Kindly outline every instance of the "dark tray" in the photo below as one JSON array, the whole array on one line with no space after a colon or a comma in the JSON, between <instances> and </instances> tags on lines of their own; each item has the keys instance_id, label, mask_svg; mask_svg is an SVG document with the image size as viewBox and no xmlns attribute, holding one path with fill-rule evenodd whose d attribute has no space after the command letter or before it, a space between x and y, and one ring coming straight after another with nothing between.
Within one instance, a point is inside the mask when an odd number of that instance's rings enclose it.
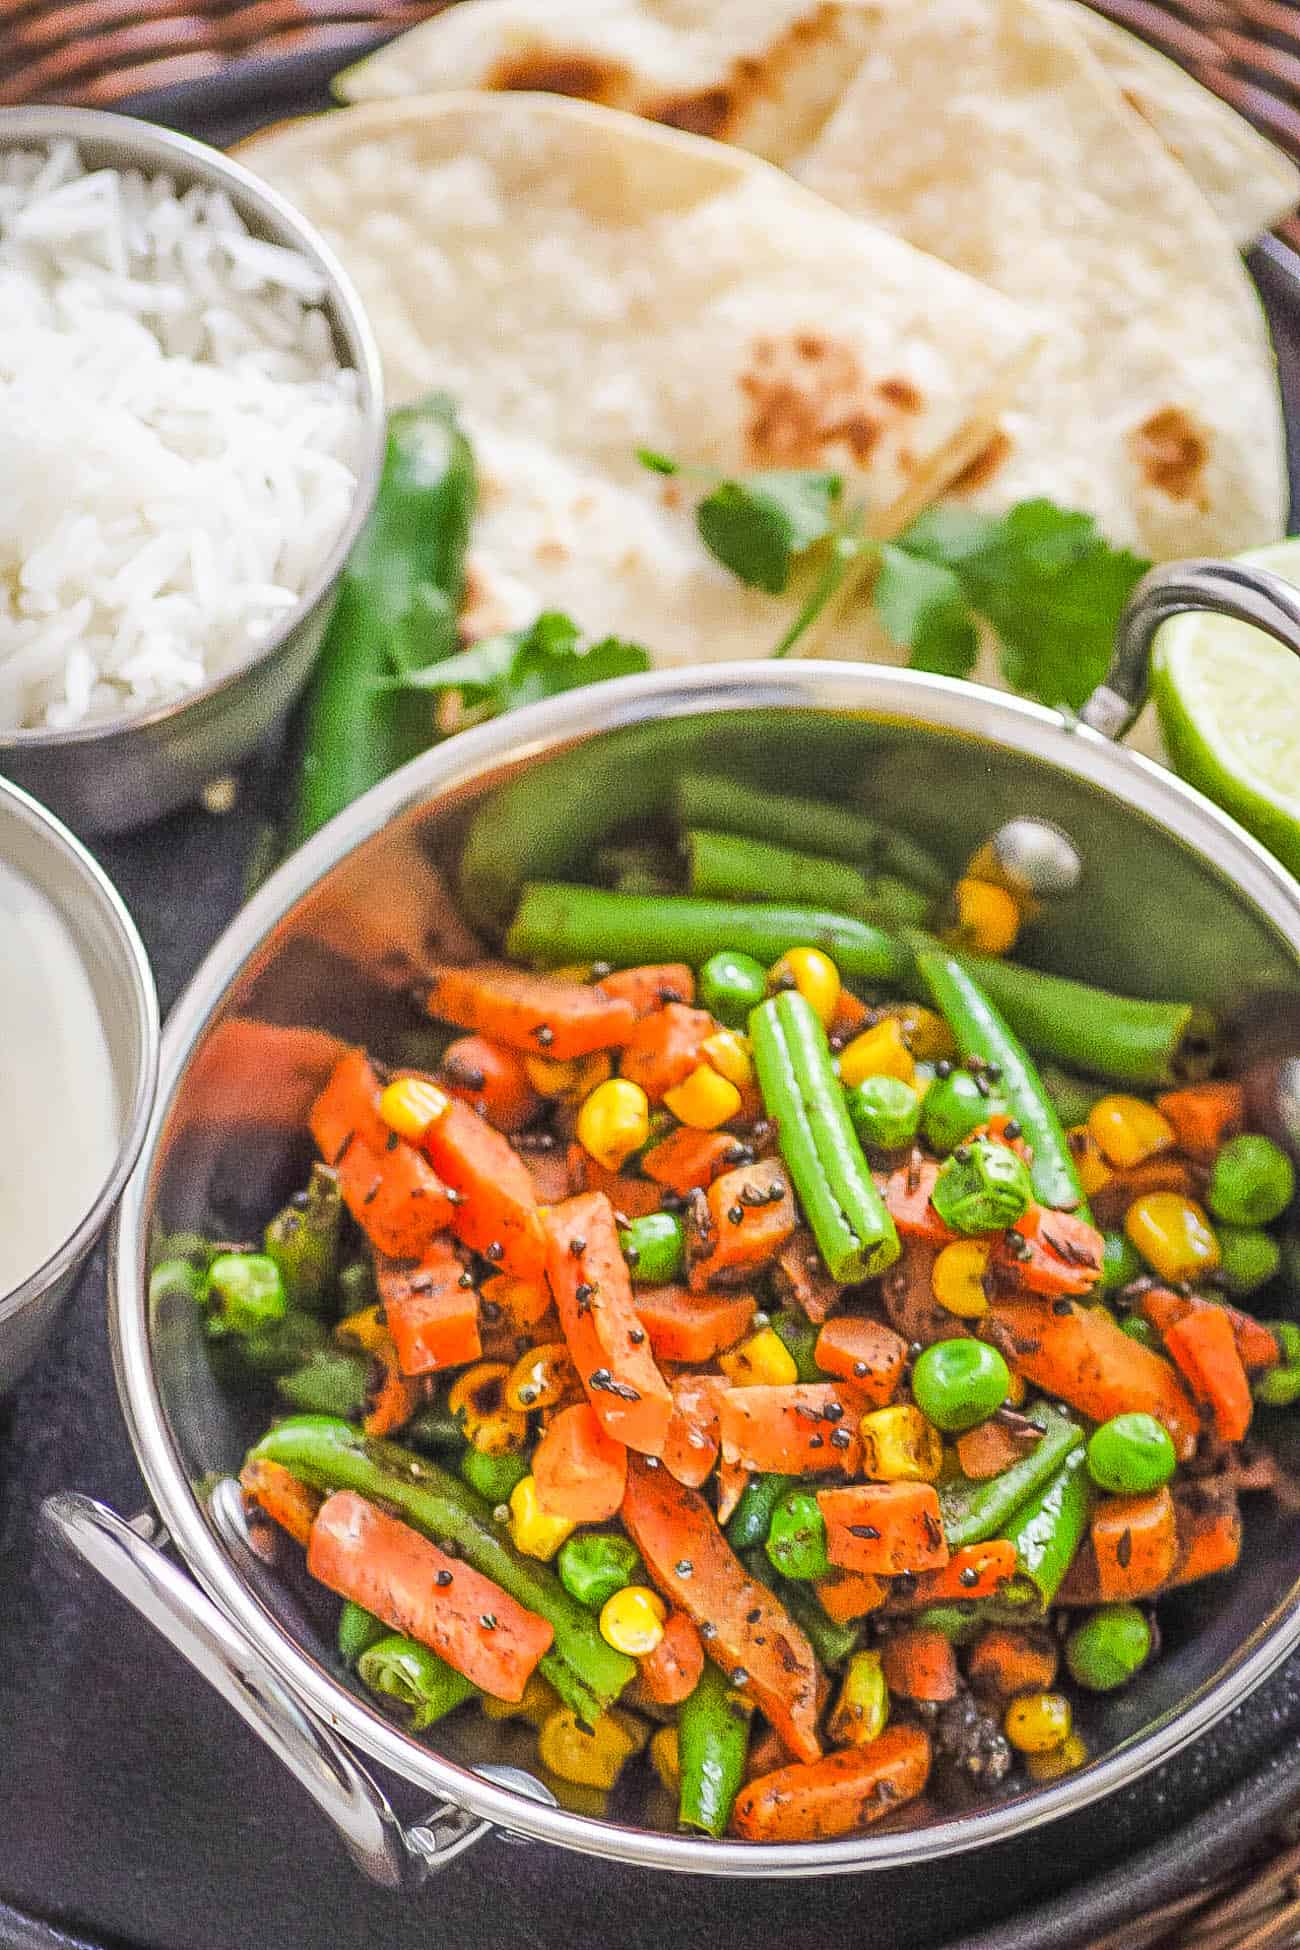
<instances>
[{"instance_id":1,"label":"dark tray","mask_svg":"<svg viewBox=\"0 0 1300 1950\"><path fill-rule=\"evenodd\" d=\"M15 1950L297 1950L318 1941L335 1950L427 1950L428 1942L658 1950L671 1943L704 1950L722 1935L745 1950L779 1940L790 1950L863 1942L883 1950L1067 1950L1226 1870L1300 1788L1300 1658L1192 1749L1123 1794L1010 1845L917 1869L807 1883L732 1883L661 1876L546 1849L488 1841L451 1865L416 1899L376 1893L356 1875L306 1797L216 1696L96 1579L76 1577L36 1530L40 1498L61 1486L89 1491L129 1514L146 1503L117 1406L105 1338L102 1251L84 1276L63 1326L15 1403L0 1412L0 1944ZM98 850L140 923L166 1007L239 904L242 869L256 830L256 776L249 777L240 810L222 819L195 809ZM245 66L238 76L140 98L138 111L220 142L281 115L325 105L331 55ZM1289 254L1257 254L1254 265L1278 345L1296 460L1300 443L1300 282ZM402 1784L386 1783L400 1808L417 1812Z\"/></svg>"}]
</instances>

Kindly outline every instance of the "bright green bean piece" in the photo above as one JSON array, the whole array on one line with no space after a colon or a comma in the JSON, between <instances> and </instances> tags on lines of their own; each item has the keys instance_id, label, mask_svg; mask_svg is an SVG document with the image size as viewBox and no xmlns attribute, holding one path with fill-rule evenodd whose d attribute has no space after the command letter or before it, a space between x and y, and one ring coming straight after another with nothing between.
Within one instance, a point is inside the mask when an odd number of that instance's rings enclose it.
<instances>
[{"instance_id":1,"label":"bright green bean piece","mask_svg":"<svg viewBox=\"0 0 1300 1950\"><path fill-rule=\"evenodd\" d=\"M677 1711L680 1778L679 1821L683 1827L696 1829L718 1838L725 1834L733 1805L743 1780L750 1736L750 1708L711 1661L707 1661L699 1681Z\"/></svg>"},{"instance_id":2,"label":"bright green bean piece","mask_svg":"<svg viewBox=\"0 0 1300 1950\"><path fill-rule=\"evenodd\" d=\"M1018 1508L1000 1534L1016 1546L1018 1573L1002 1596L1006 1597L1025 1579L1034 1590L1040 1609L1048 1611L1086 1532L1091 1508L1091 1489L1085 1465L1086 1452L1082 1443L1070 1452L1047 1482Z\"/></svg>"},{"instance_id":3,"label":"bright green bean piece","mask_svg":"<svg viewBox=\"0 0 1300 1950\"><path fill-rule=\"evenodd\" d=\"M690 774L679 779L675 796L678 819L683 828L704 827L795 847L834 859L850 861L864 870L894 873L931 894L941 894L949 888L952 877L925 848L856 807L789 794L775 793L723 776Z\"/></svg>"},{"instance_id":4,"label":"bright green bean piece","mask_svg":"<svg viewBox=\"0 0 1300 1950\"><path fill-rule=\"evenodd\" d=\"M996 1537L1017 1509L1041 1488L1084 1437L1081 1425L1049 1404L1037 1401L1022 1411L1045 1432L1029 1454L996 1477L984 1480L956 1477L940 1486L939 1494L942 1522L950 1550Z\"/></svg>"},{"instance_id":5,"label":"bright green bean piece","mask_svg":"<svg viewBox=\"0 0 1300 1950\"><path fill-rule=\"evenodd\" d=\"M431 1649L399 1634L389 1634L364 1650L357 1661L358 1676L368 1689L407 1708L410 1731L419 1732L434 1724L476 1693L479 1689Z\"/></svg>"},{"instance_id":6,"label":"bright green bean piece","mask_svg":"<svg viewBox=\"0 0 1300 1950\"><path fill-rule=\"evenodd\" d=\"M278 1266L290 1307L323 1312L333 1297L343 1208L336 1171L318 1162L312 1168L307 1190L267 1223L264 1239L265 1252Z\"/></svg>"}]
</instances>

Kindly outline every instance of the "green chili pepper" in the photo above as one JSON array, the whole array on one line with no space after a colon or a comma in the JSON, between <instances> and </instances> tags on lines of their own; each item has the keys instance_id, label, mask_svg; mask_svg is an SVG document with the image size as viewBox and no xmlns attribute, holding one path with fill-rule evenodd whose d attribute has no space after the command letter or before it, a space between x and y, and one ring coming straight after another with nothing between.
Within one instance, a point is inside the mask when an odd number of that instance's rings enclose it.
<instances>
[{"instance_id":1,"label":"green chili pepper","mask_svg":"<svg viewBox=\"0 0 1300 1950\"><path fill-rule=\"evenodd\" d=\"M1072 1450L1048 1480L1017 1509L999 1534L1015 1544L1018 1572L1001 1594L1004 1601L1027 1581L1044 1613L1049 1609L1087 1530L1091 1506L1091 1491L1085 1463L1086 1450L1081 1443Z\"/></svg>"},{"instance_id":2,"label":"green chili pepper","mask_svg":"<svg viewBox=\"0 0 1300 1950\"><path fill-rule=\"evenodd\" d=\"M979 1059L1003 1096L1032 1153L1032 1192L1043 1206L1085 1212L1086 1203L1078 1174L1057 1114L1027 1055L1009 1025L961 960L943 949L922 946L917 949L916 967L934 1004L947 1020L965 1060Z\"/></svg>"},{"instance_id":3,"label":"green chili pepper","mask_svg":"<svg viewBox=\"0 0 1300 1950\"><path fill-rule=\"evenodd\" d=\"M633 1281L646 1284L660 1285L675 1281L682 1271L685 1255L685 1226L678 1214L660 1211L639 1217L619 1233L619 1241Z\"/></svg>"},{"instance_id":4,"label":"green chili pepper","mask_svg":"<svg viewBox=\"0 0 1300 1950\"><path fill-rule=\"evenodd\" d=\"M630 895L555 882L526 883L505 942L510 959L546 966L606 959L620 966L675 959L699 967L723 947L749 954L768 966L793 946L817 946L832 956L844 977L868 983L902 984L910 972L910 956L898 940L865 922L818 910L782 905L733 905L683 896Z\"/></svg>"},{"instance_id":5,"label":"green chili pepper","mask_svg":"<svg viewBox=\"0 0 1300 1950\"><path fill-rule=\"evenodd\" d=\"M1015 1512L1043 1488L1069 1454L1082 1443L1083 1432L1079 1424L1046 1402L1037 1402L1022 1411L1044 1431L1032 1452L994 1478L982 1480L954 1477L939 1487L942 1523L950 1550L966 1545L981 1542L998 1535Z\"/></svg>"},{"instance_id":6,"label":"green chili pepper","mask_svg":"<svg viewBox=\"0 0 1300 1950\"><path fill-rule=\"evenodd\" d=\"M337 1629L337 1645L340 1656L347 1666L354 1666L364 1652L388 1634L389 1628L371 1613L350 1599L343 1602Z\"/></svg>"},{"instance_id":7,"label":"green chili pepper","mask_svg":"<svg viewBox=\"0 0 1300 1950\"><path fill-rule=\"evenodd\" d=\"M278 1266L290 1307L322 1312L333 1296L343 1209L336 1171L318 1162L312 1168L307 1189L269 1222L264 1234L264 1251Z\"/></svg>"},{"instance_id":8,"label":"green chili pepper","mask_svg":"<svg viewBox=\"0 0 1300 1950\"><path fill-rule=\"evenodd\" d=\"M675 805L680 826L687 829L701 827L794 847L833 859L850 861L863 870L896 874L931 895L946 892L952 878L934 856L907 835L901 834L854 806L767 791L723 776L691 774L678 779Z\"/></svg>"},{"instance_id":9,"label":"green chili pepper","mask_svg":"<svg viewBox=\"0 0 1300 1950\"><path fill-rule=\"evenodd\" d=\"M359 1416L365 1409L369 1363L365 1355L337 1348L322 1347L309 1354L306 1360L277 1379L277 1391L282 1400L296 1412L336 1416L344 1419Z\"/></svg>"},{"instance_id":10,"label":"green chili pepper","mask_svg":"<svg viewBox=\"0 0 1300 1950\"><path fill-rule=\"evenodd\" d=\"M1251 1294L1275 1276L1281 1267L1281 1248L1271 1234L1256 1226L1234 1225L1219 1220L1214 1228L1220 1249L1220 1263L1215 1273L1215 1279L1235 1295Z\"/></svg>"},{"instance_id":11,"label":"green chili pepper","mask_svg":"<svg viewBox=\"0 0 1300 1950\"><path fill-rule=\"evenodd\" d=\"M939 1168L931 1196L934 1209L949 1227L964 1234L978 1234L1011 1227L1022 1217L1034 1198L1030 1172L1021 1158L1007 1146L984 1139L974 1139L959 1147Z\"/></svg>"},{"instance_id":12,"label":"green chili pepper","mask_svg":"<svg viewBox=\"0 0 1300 1950\"><path fill-rule=\"evenodd\" d=\"M618 1533L580 1532L568 1538L561 1548L557 1562L560 1580L569 1595L589 1610L598 1612L615 1593L636 1582L643 1571L640 1556L630 1539Z\"/></svg>"},{"instance_id":13,"label":"green chili pepper","mask_svg":"<svg viewBox=\"0 0 1300 1950\"><path fill-rule=\"evenodd\" d=\"M707 1661L699 1681L678 1709L678 1746L680 1775L679 1822L684 1827L700 1830L717 1838L725 1834L735 1799L743 1780L750 1735L750 1708L711 1661Z\"/></svg>"},{"instance_id":14,"label":"green chili pepper","mask_svg":"<svg viewBox=\"0 0 1300 1950\"><path fill-rule=\"evenodd\" d=\"M767 991L766 971L760 963L749 955L723 950L709 957L700 968L698 990L699 1004L726 1026L736 1029L745 1027L751 1009L763 1000Z\"/></svg>"},{"instance_id":15,"label":"green chili pepper","mask_svg":"<svg viewBox=\"0 0 1300 1950\"><path fill-rule=\"evenodd\" d=\"M931 904L925 895L891 875L867 875L840 860L823 858L755 838L696 829L684 834L688 890L694 897L730 900L764 900L777 888L790 903L834 910L884 926L916 925L923 921Z\"/></svg>"},{"instance_id":16,"label":"green chili pepper","mask_svg":"<svg viewBox=\"0 0 1300 1950\"><path fill-rule=\"evenodd\" d=\"M465 1482L493 1508L508 1502L511 1492L530 1470L528 1459L518 1452L508 1451L490 1455L471 1446L467 1446L458 1463L460 1473Z\"/></svg>"},{"instance_id":17,"label":"green chili pepper","mask_svg":"<svg viewBox=\"0 0 1300 1950\"><path fill-rule=\"evenodd\" d=\"M209 1309L209 1331L217 1335L231 1334L242 1336L255 1333L282 1319L288 1309L281 1273L273 1260L261 1253L230 1252L217 1255L208 1271L205 1296Z\"/></svg>"},{"instance_id":18,"label":"green chili pepper","mask_svg":"<svg viewBox=\"0 0 1300 1950\"><path fill-rule=\"evenodd\" d=\"M793 990L777 994L751 1012L750 1030L755 1066L765 1109L776 1122L779 1148L827 1267L835 1280L847 1284L875 1276L899 1257L899 1239L856 1137L834 1069L824 1028L805 997Z\"/></svg>"},{"instance_id":19,"label":"green chili pepper","mask_svg":"<svg viewBox=\"0 0 1300 1950\"><path fill-rule=\"evenodd\" d=\"M340 578L337 600L306 701L301 776L288 840L296 847L369 788L433 742L429 700L380 689L376 681L440 661L457 648L456 623L464 592L464 562L477 493L473 453L458 425L454 405L446 395L437 394L390 414L387 452L377 501Z\"/></svg>"},{"instance_id":20,"label":"green chili pepper","mask_svg":"<svg viewBox=\"0 0 1300 1950\"><path fill-rule=\"evenodd\" d=\"M982 1089L971 1071L945 1065L946 1074L938 1074L926 1091L921 1110L921 1130L927 1144L936 1151L946 1152L953 1150L995 1114L1010 1114L1006 1098L985 1079Z\"/></svg>"},{"instance_id":21,"label":"green chili pepper","mask_svg":"<svg viewBox=\"0 0 1300 1950\"><path fill-rule=\"evenodd\" d=\"M825 1522L813 1491L797 1487L787 1491L773 1511L765 1546L770 1563L780 1575L794 1580L811 1581L829 1575Z\"/></svg>"},{"instance_id":22,"label":"green chili pepper","mask_svg":"<svg viewBox=\"0 0 1300 1950\"><path fill-rule=\"evenodd\" d=\"M466 1561L552 1625L556 1637L540 1666L562 1699L589 1723L616 1700L635 1674L635 1662L605 1643L592 1616L576 1604L546 1566L515 1551L486 1504L466 1486L431 1460L416 1457L394 1444L367 1438L359 1429L330 1417L294 1417L277 1424L249 1454L280 1463L301 1480L324 1491L347 1488L391 1507L413 1526L444 1545L454 1543Z\"/></svg>"},{"instance_id":23,"label":"green chili pepper","mask_svg":"<svg viewBox=\"0 0 1300 1950\"><path fill-rule=\"evenodd\" d=\"M864 1147L886 1150L897 1149L912 1142L919 1126L921 1114L921 1098L916 1089L901 1079L885 1075L877 1075L866 1078L846 1092L846 1101L850 1119Z\"/></svg>"},{"instance_id":24,"label":"green chili pepper","mask_svg":"<svg viewBox=\"0 0 1300 1950\"><path fill-rule=\"evenodd\" d=\"M467 1699L477 1695L477 1688L431 1649L418 1642L398 1634L388 1634L363 1651L357 1661L357 1674L368 1689L409 1709L409 1730L418 1732L435 1723Z\"/></svg>"},{"instance_id":25,"label":"green chili pepper","mask_svg":"<svg viewBox=\"0 0 1300 1950\"><path fill-rule=\"evenodd\" d=\"M1133 1604L1111 1604L1093 1612L1071 1631L1065 1642L1065 1663L1075 1682L1091 1691L1108 1692L1126 1684L1148 1659L1152 1646L1152 1633L1147 1617Z\"/></svg>"},{"instance_id":26,"label":"green chili pepper","mask_svg":"<svg viewBox=\"0 0 1300 1950\"><path fill-rule=\"evenodd\" d=\"M800 1314L788 1310L771 1315L770 1325L794 1360L799 1382L813 1382L823 1379L825 1371L820 1368L815 1357L815 1349L820 1330L817 1325Z\"/></svg>"},{"instance_id":27,"label":"green chili pepper","mask_svg":"<svg viewBox=\"0 0 1300 1950\"><path fill-rule=\"evenodd\" d=\"M738 1554L764 1543L769 1529L773 1511L783 1495L798 1479L782 1474L758 1474L750 1477L725 1527L726 1540Z\"/></svg>"}]
</instances>

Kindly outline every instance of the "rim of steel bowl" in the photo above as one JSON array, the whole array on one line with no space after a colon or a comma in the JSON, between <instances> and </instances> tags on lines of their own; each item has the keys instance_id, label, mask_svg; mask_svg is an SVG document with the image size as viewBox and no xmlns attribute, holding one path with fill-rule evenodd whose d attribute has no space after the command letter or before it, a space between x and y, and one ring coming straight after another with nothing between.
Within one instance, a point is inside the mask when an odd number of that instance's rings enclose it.
<instances>
[{"instance_id":1,"label":"rim of steel bowl","mask_svg":"<svg viewBox=\"0 0 1300 1950\"><path fill-rule=\"evenodd\" d=\"M538 705L459 736L405 767L344 812L278 871L214 946L175 1008L164 1036L157 1104L144 1155L120 1206L110 1266L110 1322L119 1393L143 1475L171 1537L204 1590L257 1647L301 1700L350 1742L403 1779L510 1831L610 1859L699 1875L802 1876L900 1866L1001 1841L1075 1811L1131 1781L1199 1736L1274 1670L1300 1641L1300 1609L1289 1600L1253 1632L1226 1667L1159 1720L1071 1778L1007 1802L908 1831L864 1834L834 1842L759 1845L688 1838L579 1816L500 1787L417 1743L348 1690L300 1647L246 1585L210 1526L184 1473L152 1371L147 1326L144 1224L158 1137L194 1049L232 981L288 910L341 860L398 814L444 794L467 791L503 765L535 762L609 731L655 719L779 708L855 713L958 735L1043 761L1115 797L1137 817L1153 821L1219 867L1278 934L1300 965L1300 886L1243 829L1173 774L1040 706L926 673L850 664L744 662L689 672L671 670L620 680Z\"/></svg>"}]
</instances>

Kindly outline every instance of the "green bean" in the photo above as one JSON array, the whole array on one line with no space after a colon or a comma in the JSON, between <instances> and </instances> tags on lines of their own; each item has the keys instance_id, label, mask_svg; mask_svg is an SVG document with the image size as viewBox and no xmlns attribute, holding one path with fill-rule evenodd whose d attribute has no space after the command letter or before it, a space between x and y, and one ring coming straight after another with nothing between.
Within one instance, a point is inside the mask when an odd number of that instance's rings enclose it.
<instances>
[{"instance_id":1,"label":"green bean","mask_svg":"<svg viewBox=\"0 0 1300 1950\"><path fill-rule=\"evenodd\" d=\"M231 1334L241 1337L262 1331L286 1316L287 1301L279 1269L267 1255L248 1252L222 1252L212 1262L207 1275L205 1297L209 1310L208 1330L216 1336Z\"/></svg>"},{"instance_id":2,"label":"green bean","mask_svg":"<svg viewBox=\"0 0 1300 1950\"><path fill-rule=\"evenodd\" d=\"M678 1742L680 1775L679 1820L683 1827L697 1829L719 1838L725 1833L734 1802L743 1780L750 1735L750 1708L711 1661L707 1661L699 1681L678 1710Z\"/></svg>"},{"instance_id":3,"label":"green bean","mask_svg":"<svg viewBox=\"0 0 1300 1950\"><path fill-rule=\"evenodd\" d=\"M277 1391L283 1401L296 1412L337 1416L345 1419L361 1415L365 1406L369 1363L365 1355L337 1348L324 1347L313 1352L298 1366L277 1379Z\"/></svg>"},{"instance_id":4,"label":"green bean","mask_svg":"<svg viewBox=\"0 0 1300 1950\"><path fill-rule=\"evenodd\" d=\"M457 1457L466 1444L462 1427L446 1406L445 1401L436 1400L427 1403L418 1410L402 1431L403 1444L427 1453L454 1452Z\"/></svg>"},{"instance_id":5,"label":"green bean","mask_svg":"<svg viewBox=\"0 0 1300 1950\"><path fill-rule=\"evenodd\" d=\"M749 1017L756 1073L766 1111L776 1122L779 1149L832 1278L847 1284L877 1275L896 1259L900 1249L896 1230L875 1184L847 1111L844 1095L833 1070L825 1031L807 1000L798 991L783 991L758 1006Z\"/></svg>"},{"instance_id":6,"label":"green bean","mask_svg":"<svg viewBox=\"0 0 1300 1950\"><path fill-rule=\"evenodd\" d=\"M820 1368L815 1357L815 1350L820 1331L819 1326L800 1313L793 1311L780 1311L771 1316L771 1326L795 1362L798 1380L805 1383L823 1380L826 1372Z\"/></svg>"},{"instance_id":7,"label":"green bean","mask_svg":"<svg viewBox=\"0 0 1300 1950\"><path fill-rule=\"evenodd\" d=\"M1000 1594L1005 1601L1027 1582L1044 1613L1050 1608L1087 1529L1091 1505L1091 1491L1085 1463L1086 1451L1081 1443L1071 1450L1048 1480L1019 1507L999 1535L1015 1544L1018 1569L1009 1586Z\"/></svg>"},{"instance_id":8,"label":"green bean","mask_svg":"<svg viewBox=\"0 0 1300 1950\"><path fill-rule=\"evenodd\" d=\"M1079 1424L1049 1404L1038 1402L1025 1411L1044 1431L1032 1452L995 1477L983 1480L954 1477L940 1487L939 1496L942 1522L950 1551L997 1536L1016 1511L1045 1484L1084 1437Z\"/></svg>"},{"instance_id":9,"label":"green bean","mask_svg":"<svg viewBox=\"0 0 1300 1950\"><path fill-rule=\"evenodd\" d=\"M786 1490L797 1483L797 1477L776 1473L752 1475L746 1484L725 1527L726 1540L737 1554L762 1544L766 1538L774 1509Z\"/></svg>"},{"instance_id":10,"label":"green bean","mask_svg":"<svg viewBox=\"0 0 1300 1950\"><path fill-rule=\"evenodd\" d=\"M302 1312L290 1311L264 1328L242 1337L237 1346L245 1371L271 1378L288 1376L328 1346L328 1329L316 1316Z\"/></svg>"},{"instance_id":11,"label":"green bean","mask_svg":"<svg viewBox=\"0 0 1300 1950\"><path fill-rule=\"evenodd\" d=\"M636 1673L635 1662L605 1643L592 1616L573 1600L546 1566L515 1551L484 1500L438 1465L391 1443L368 1438L357 1428L334 1418L303 1416L279 1422L250 1452L250 1458L277 1461L308 1485L327 1491L347 1488L392 1508L413 1526L444 1546L452 1542L467 1562L553 1626L554 1642L541 1661L541 1669L564 1701L590 1725L617 1698Z\"/></svg>"},{"instance_id":12,"label":"green bean","mask_svg":"<svg viewBox=\"0 0 1300 1950\"><path fill-rule=\"evenodd\" d=\"M814 1492L807 1488L795 1487L786 1492L773 1513L765 1547L770 1562L782 1577L806 1582L827 1576L830 1568L827 1556L826 1527Z\"/></svg>"},{"instance_id":13,"label":"green bean","mask_svg":"<svg viewBox=\"0 0 1300 1950\"><path fill-rule=\"evenodd\" d=\"M693 828L682 836L687 865L687 890L694 897L741 901L764 900L776 892L792 903L832 909L871 919L869 881L856 868L838 860L824 859L762 840Z\"/></svg>"},{"instance_id":14,"label":"green bean","mask_svg":"<svg viewBox=\"0 0 1300 1950\"><path fill-rule=\"evenodd\" d=\"M394 1699L409 1710L408 1727L413 1732L423 1731L479 1692L473 1684L428 1646L399 1634L388 1634L365 1649L357 1660L357 1673L366 1688L386 1698Z\"/></svg>"},{"instance_id":15,"label":"green bean","mask_svg":"<svg viewBox=\"0 0 1300 1950\"><path fill-rule=\"evenodd\" d=\"M819 910L780 905L735 905L671 895L631 895L556 882L526 883L505 943L510 959L548 966L605 959L623 967L646 962L677 960L699 967L723 947L742 951L768 966L793 946L817 946L833 957L844 977L861 982L900 985L911 972L911 957L899 941L865 922Z\"/></svg>"},{"instance_id":16,"label":"green bean","mask_svg":"<svg viewBox=\"0 0 1300 1950\"><path fill-rule=\"evenodd\" d=\"M753 1577L773 1592L806 1636L818 1661L825 1667L838 1666L856 1648L860 1637L857 1623L841 1624L831 1618L812 1589L807 1584L780 1577L762 1548L744 1553L743 1561Z\"/></svg>"},{"instance_id":17,"label":"green bean","mask_svg":"<svg viewBox=\"0 0 1300 1950\"><path fill-rule=\"evenodd\" d=\"M1097 1083L1074 1075L1055 1065L1039 1063L1040 1080L1063 1126L1068 1127L1085 1122L1093 1106L1105 1092Z\"/></svg>"},{"instance_id":18,"label":"green bean","mask_svg":"<svg viewBox=\"0 0 1300 1950\"><path fill-rule=\"evenodd\" d=\"M806 849L829 858L847 860L864 869L895 873L931 895L946 891L953 878L925 848L854 806L772 792L723 776L690 774L678 779L675 808L682 828L704 827Z\"/></svg>"},{"instance_id":19,"label":"green bean","mask_svg":"<svg viewBox=\"0 0 1300 1950\"><path fill-rule=\"evenodd\" d=\"M371 1613L351 1599L343 1602L337 1629L337 1643L339 1654L346 1665L354 1666L363 1652L387 1635L388 1627Z\"/></svg>"},{"instance_id":20,"label":"green bean","mask_svg":"<svg viewBox=\"0 0 1300 1950\"><path fill-rule=\"evenodd\" d=\"M264 1234L264 1251L278 1265L290 1307L323 1312L333 1296L343 1209L336 1171L318 1162L312 1167L307 1190L269 1221Z\"/></svg>"}]
</instances>

